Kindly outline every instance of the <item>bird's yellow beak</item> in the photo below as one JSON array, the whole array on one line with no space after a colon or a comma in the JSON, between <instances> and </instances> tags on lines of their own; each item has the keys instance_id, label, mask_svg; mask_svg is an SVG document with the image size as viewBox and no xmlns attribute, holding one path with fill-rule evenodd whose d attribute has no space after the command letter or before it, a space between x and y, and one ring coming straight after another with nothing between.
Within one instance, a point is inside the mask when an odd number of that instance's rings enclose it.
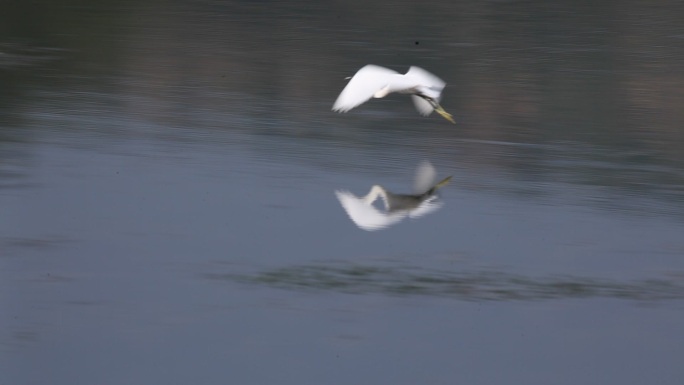
<instances>
[{"instance_id":1,"label":"bird's yellow beak","mask_svg":"<svg viewBox=\"0 0 684 385\"><path fill-rule=\"evenodd\" d=\"M447 112L439 105L438 104L435 108L435 112L436 112L442 116L444 118L454 124L455 124L455 122L451 114Z\"/></svg>"}]
</instances>

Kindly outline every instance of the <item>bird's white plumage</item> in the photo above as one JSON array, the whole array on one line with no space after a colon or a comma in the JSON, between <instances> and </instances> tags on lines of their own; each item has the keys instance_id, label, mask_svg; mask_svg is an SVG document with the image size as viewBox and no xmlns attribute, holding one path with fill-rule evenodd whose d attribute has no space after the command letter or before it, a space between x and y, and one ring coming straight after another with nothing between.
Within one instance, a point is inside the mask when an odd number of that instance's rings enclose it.
<instances>
[{"instance_id":1,"label":"bird's white plumage","mask_svg":"<svg viewBox=\"0 0 684 385\"><path fill-rule=\"evenodd\" d=\"M367 65L362 68L352 77L347 85L339 95L333 107L333 111L345 112L361 104L374 97L376 93L386 87L391 80L393 75L399 75L397 72L386 68L374 65Z\"/></svg>"},{"instance_id":2,"label":"bird's white plumage","mask_svg":"<svg viewBox=\"0 0 684 385\"><path fill-rule=\"evenodd\" d=\"M415 95L411 95L411 98L413 102L415 107L419 113L420 114L424 116L428 116L429 115L433 112L434 108L428 101L420 97Z\"/></svg>"},{"instance_id":3,"label":"bird's white plumage","mask_svg":"<svg viewBox=\"0 0 684 385\"><path fill-rule=\"evenodd\" d=\"M435 75L419 67L412 66L406 74L405 76L417 84L416 86L421 93L432 98L436 101L439 102L441 98L441 93L446 84L444 81Z\"/></svg>"},{"instance_id":4,"label":"bird's white plumage","mask_svg":"<svg viewBox=\"0 0 684 385\"><path fill-rule=\"evenodd\" d=\"M414 183L414 187L418 195L410 196L393 194L378 185L374 185L366 196L358 197L346 190L335 191L335 193L340 203L350 218L359 228L369 231L379 230L388 227L401 221L406 217L417 218L435 211L441 208L443 204L435 194L424 198L420 195L433 188L436 177L436 170L429 162L425 161L418 166ZM373 204L379 198L383 202L384 210L380 209Z\"/></svg>"},{"instance_id":5,"label":"bird's white plumage","mask_svg":"<svg viewBox=\"0 0 684 385\"><path fill-rule=\"evenodd\" d=\"M416 172L414 183L414 194L422 194L429 190L429 189L433 187L436 181L437 174L435 169L430 162L426 161L422 161L419 165Z\"/></svg>"},{"instance_id":6,"label":"bird's white plumage","mask_svg":"<svg viewBox=\"0 0 684 385\"><path fill-rule=\"evenodd\" d=\"M375 65L366 65L353 76L338 97L333 106L333 110L339 112L345 112L352 109L374 97L381 98L392 92L413 94L414 105L421 115L428 115L434 110L434 106L424 99L414 94L421 94L439 102L445 82L436 76L421 68L412 66L406 74L400 74L395 71Z\"/></svg>"},{"instance_id":7,"label":"bird's white plumage","mask_svg":"<svg viewBox=\"0 0 684 385\"><path fill-rule=\"evenodd\" d=\"M439 200L436 196L432 196L424 201L417 207L407 212L408 216L411 218L417 218L431 213L439 209L443 206L443 202Z\"/></svg>"},{"instance_id":8,"label":"bird's white plumage","mask_svg":"<svg viewBox=\"0 0 684 385\"><path fill-rule=\"evenodd\" d=\"M335 193L340 203L352 221L360 228L364 230L371 231L379 230L395 224L407 217L416 218L426 215L435 211L442 207L443 203L435 196L429 198L413 208L393 211L382 211L375 207L367 197L358 197L346 190L338 190Z\"/></svg>"},{"instance_id":9,"label":"bird's white plumage","mask_svg":"<svg viewBox=\"0 0 684 385\"><path fill-rule=\"evenodd\" d=\"M400 221L406 216L406 212L398 212L392 213L378 210L374 205L370 204L362 197L358 197L348 191L336 191L335 193L342 206L354 223L360 228L369 231L378 230L387 227Z\"/></svg>"}]
</instances>

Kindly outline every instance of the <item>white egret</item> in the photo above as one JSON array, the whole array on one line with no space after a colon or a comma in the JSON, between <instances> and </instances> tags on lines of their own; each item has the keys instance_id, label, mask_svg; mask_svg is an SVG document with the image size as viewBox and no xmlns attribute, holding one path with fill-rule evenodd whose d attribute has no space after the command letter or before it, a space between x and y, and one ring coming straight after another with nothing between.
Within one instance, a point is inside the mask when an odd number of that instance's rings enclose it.
<instances>
[{"instance_id":1,"label":"white egret","mask_svg":"<svg viewBox=\"0 0 684 385\"><path fill-rule=\"evenodd\" d=\"M372 98L382 98L393 92L410 94L416 108L421 115L426 116L435 111L450 122L455 123L453 117L440 106L441 93L446 83L438 77L419 67L411 66L406 74L400 74L390 69L374 65L366 65L355 74L340 94L333 106L333 111L346 112L362 104Z\"/></svg>"},{"instance_id":2,"label":"white egret","mask_svg":"<svg viewBox=\"0 0 684 385\"><path fill-rule=\"evenodd\" d=\"M406 217L416 218L432 212L442 207L442 203L436 194L437 190L445 185L451 180L450 176L434 184L436 173L433 166L428 162L424 162L419 167L416 174L414 194L395 194L378 185L374 185L366 196L358 197L348 191L335 191L336 195L342 206L355 224L362 229L372 231L381 229L397 223ZM380 197L384 204L384 211L377 208L372 204Z\"/></svg>"}]
</instances>

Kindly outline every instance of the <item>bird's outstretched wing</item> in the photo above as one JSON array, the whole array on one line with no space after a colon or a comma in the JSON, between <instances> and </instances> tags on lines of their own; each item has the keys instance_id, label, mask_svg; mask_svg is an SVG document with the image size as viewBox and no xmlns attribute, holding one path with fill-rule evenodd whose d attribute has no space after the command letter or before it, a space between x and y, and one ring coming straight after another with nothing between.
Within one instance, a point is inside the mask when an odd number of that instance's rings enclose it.
<instances>
[{"instance_id":1,"label":"bird's outstretched wing","mask_svg":"<svg viewBox=\"0 0 684 385\"><path fill-rule=\"evenodd\" d=\"M446 84L442 79L419 67L412 66L406 74L405 77L411 83L415 84L414 88L416 92L431 98L438 103L441 99L441 93ZM416 109L421 115L426 116L430 115L436 107L422 97L415 95L411 95L412 100Z\"/></svg>"},{"instance_id":2,"label":"bird's outstretched wing","mask_svg":"<svg viewBox=\"0 0 684 385\"><path fill-rule=\"evenodd\" d=\"M432 196L424 201L416 208L412 210L408 213L409 217L414 218L418 218L436 211L441 208L443 204L436 196Z\"/></svg>"},{"instance_id":3,"label":"bird's outstretched wing","mask_svg":"<svg viewBox=\"0 0 684 385\"><path fill-rule=\"evenodd\" d=\"M374 65L367 65L362 68L354 75L338 97L333 106L333 111L342 112L348 111L367 101L374 96L374 94L388 85L393 76L397 75L397 72L386 68Z\"/></svg>"},{"instance_id":4,"label":"bird's outstretched wing","mask_svg":"<svg viewBox=\"0 0 684 385\"><path fill-rule=\"evenodd\" d=\"M435 75L419 67L411 66L409 70L405 76L408 78L419 87L423 87L435 92L439 95L444 88L446 84L444 81ZM427 95L439 101L439 96L435 97L432 95Z\"/></svg>"},{"instance_id":5,"label":"bird's outstretched wing","mask_svg":"<svg viewBox=\"0 0 684 385\"><path fill-rule=\"evenodd\" d=\"M417 167L414 183L414 194L423 194L433 187L435 183L437 174L435 169L433 165L428 161L424 161Z\"/></svg>"},{"instance_id":6,"label":"bird's outstretched wing","mask_svg":"<svg viewBox=\"0 0 684 385\"><path fill-rule=\"evenodd\" d=\"M381 211L377 209L371 204L365 202L363 198L360 198L347 191L336 191L335 193L342 206L354 223L360 228L364 230L371 231L382 229L387 227L400 221L406 216L406 212L390 213Z\"/></svg>"}]
</instances>

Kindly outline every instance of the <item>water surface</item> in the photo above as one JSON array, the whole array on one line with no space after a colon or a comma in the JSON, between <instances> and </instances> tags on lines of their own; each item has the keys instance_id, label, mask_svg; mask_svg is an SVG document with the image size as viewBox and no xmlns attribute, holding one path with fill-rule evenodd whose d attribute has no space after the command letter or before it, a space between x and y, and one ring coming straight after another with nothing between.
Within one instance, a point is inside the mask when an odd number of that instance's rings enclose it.
<instances>
[{"instance_id":1,"label":"water surface","mask_svg":"<svg viewBox=\"0 0 684 385\"><path fill-rule=\"evenodd\" d=\"M684 104L682 6L628 2L612 5L566 5L543 2L347 2L254 4L247 2L40 2L12 4L0 17L0 198L0 382L9 384L372 383L679 384L684 377L681 326L684 291ZM338 203L333 191L341 188L362 195L378 182L396 192L410 191L415 166L426 159L442 174L454 176L441 195L445 205L439 212L372 233L355 227ZM418 64L446 80L443 106L457 118L456 127L436 116L420 118L405 95L374 100L344 115L329 111L346 78L369 62L401 71Z\"/></svg>"}]
</instances>

